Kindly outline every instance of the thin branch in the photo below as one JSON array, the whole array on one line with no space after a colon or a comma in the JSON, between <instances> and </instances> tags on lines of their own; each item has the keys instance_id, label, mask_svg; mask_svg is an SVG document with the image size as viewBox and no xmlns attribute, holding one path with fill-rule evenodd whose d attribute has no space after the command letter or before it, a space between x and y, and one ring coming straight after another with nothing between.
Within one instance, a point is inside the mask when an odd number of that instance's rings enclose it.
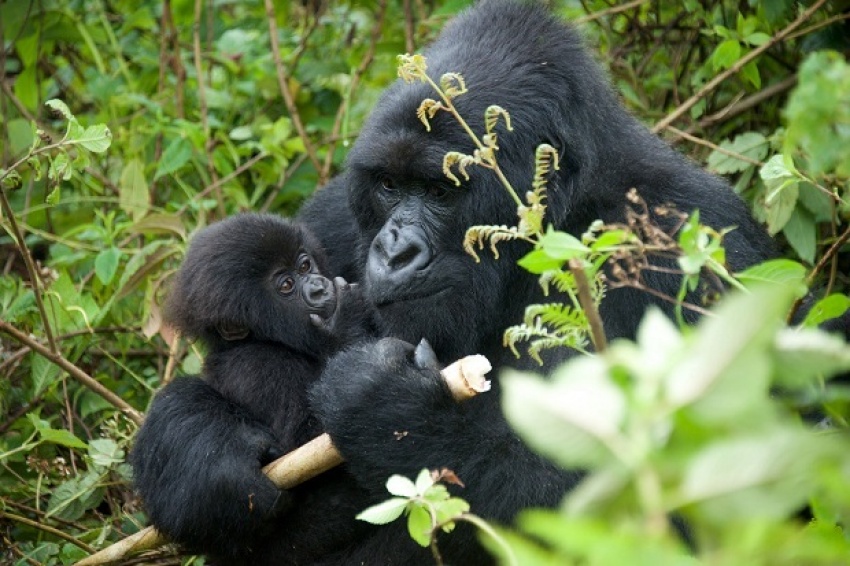
<instances>
[{"instance_id":1,"label":"thin branch","mask_svg":"<svg viewBox=\"0 0 850 566\"><path fill-rule=\"evenodd\" d=\"M0 330L8 334L20 343L27 346L65 371L80 383L102 397L118 409L137 425L142 425L143 415L118 396L64 357L61 353L52 351L32 337L4 321L0 320Z\"/></svg>"},{"instance_id":2,"label":"thin branch","mask_svg":"<svg viewBox=\"0 0 850 566\"><path fill-rule=\"evenodd\" d=\"M288 76L280 55L280 49L277 36L278 32L276 23L274 6L272 0L264 0L268 22L273 59L275 64L277 78L283 98L291 119L299 136L304 144L305 150L318 175L322 174L322 167L315 148L307 133L288 85Z\"/></svg>"},{"instance_id":3,"label":"thin branch","mask_svg":"<svg viewBox=\"0 0 850 566\"><path fill-rule=\"evenodd\" d=\"M578 18L573 22L577 25L591 22L602 18L629 10L638 7L643 4L648 2L650 0L634 0L631 2L618 6L614 6L604 10L589 14L580 18Z\"/></svg>"},{"instance_id":4,"label":"thin branch","mask_svg":"<svg viewBox=\"0 0 850 566\"><path fill-rule=\"evenodd\" d=\"M387 6L387 0L380 0L374 26L372 30L370 44L359 65L352 75L349 85L348 94L338 109L329 139L328 147L323 167L320 172L319 184L323 185L329 180L336 144L343 119L348 110L352 96L359 83L360 79L373 60L377 44L380 38Z\"/></svg>"},{"instance_id":5,"label":"thin branch","mask_svg":"<svg viewBox=\"0 0 850 566\"><path fill-rule=\"evenodd\" d=\"M83 542L70 535L63 532L55 528L19 515L0 510L0 518L4 517L8 519L44 532L62 539L76 546L89 553L93 553L95 549Z\"/></svg>"},{"instance_id":6,"label":"thin branch","mask_svg":"<svg viewBox=\"0 0 850 566\"><path fill-rule=\"evenodd\" d=\"M415 40L414 17L411 4L411 0L403 0L403 6L405 26L405 44L406 52L411 54L415 52Z\"/></svg>"},{"instance_id":7,"label":"thin branch","mask_svg":"<svg viewBox=\"0 0 850 566\"><path fill-rule=\"evenodd\" d=\"M191 200L180 207L177 212L178 215L183 213L192 201L197 201L203 198L212 191L218 190L225 184L247 170L261 160L269 156L271 154L261 152L246 161L226 176L213 182L201 191L195 194Z\"/></svg>"},{"instance_id":8,"label":"thin branch","mask_svg":"<svg viewBox=\"0 0 850 566\"><path fill-rule=\"evenodd\" d=\"M586 316L590 325L591 336L596 353L601 353L607 349L607 339L602 321L600 315L591 295L589 283L585 273L584 268L579 260L574 259L569 261L569 267L575 279L578 293L578 297L580 305Z\"/></svg>"},{"instance_id":9,"label":"thin branch","mask_svg":"<svg viewBox=\"0 0 850 566\"><path fill-rule=\"evenodd\" d=\"M797 83L797 75L794 74L749 96L737 101L723 109L700 120L699 127L706 127L715 123L729 119L749 110L765 101L786 91L794 87Z\"/></svg>"},{"instance_id":10,"label":"thin branch","mask_svg":"<svg viewBox=\"0 0 850 566\"><path fill-rule=\"evenodd\" d=\"M811 287L816 278L830 260L837 255L839 251L850 238L850 225L838 238L821 258L807 277L806 282L807 286ZM790 310L786 320L791 323L797 311L801 305L803 299L801 298L795 301Z\"/></svg>"},{"instance_id":11,"label":"thin branch","mask_svg":"<svg viewBox=\"0 0 850 566\"><path fill-rule=\"evenodd\" d=\"M655 125L652 130L655 134L666 128L688 111L703 98L715 89L728 78L740 72L742 68L773 46L782 41L807 20L826 3L826 0L817 0L814 4L802 13L797 19L775 35L768 41L752 50L724 72L716 76L702 87L701 89Z\"/></svg>"},{"instance_id":12,"label":"thin branch","mask_svg":"<svg viewBox=\"0 0 850 566\"><path fill-rule=\"evenodd\" d=\"M666 130L673 132L675 135L699 145L708 147L719 153L733 157L736 159L749 163L756 166L762 166L763 162L756 160L734 151L729 150L711 142L688 133L672 126L667 126Z\"/></svg>"},{"instance_id":13,"label":"thin branch","mask_svg":"<svg viewBox=\"0 0 850 566\"><path fill-rule=\"evenodd\" d=\"M196 78L198 85L198 93L201 119L205 137L204 148L207 159L207 167L212 182L216 189L216 197L218 214L223 218L226 213L223 200L223 195L219 185L215 184L218 179L212 153L213 141L211 134L208 118L208 111L202 65L200 31L200 21L202 13L202 0L195 0L193 30L194 62L196 70Z\"/></svg>"},{"instance_id":14,"label":"thin branch","mask_svg":"<svg viewBox=\"0 0 850 566\"><path fill-rule=\"evenodd\" d=\"M7 197L5 191L0 186L0 205L9 222L17 243L19 251L25 263L30 280L33 288L33 292L43 325L45 334L51 351L58 352L50 321L43 302L41 281L30 252ZM18 164L14 164L8 171L14 170ZM27 157L32 156L29 153Z\"/></svg>"}]
</instances>

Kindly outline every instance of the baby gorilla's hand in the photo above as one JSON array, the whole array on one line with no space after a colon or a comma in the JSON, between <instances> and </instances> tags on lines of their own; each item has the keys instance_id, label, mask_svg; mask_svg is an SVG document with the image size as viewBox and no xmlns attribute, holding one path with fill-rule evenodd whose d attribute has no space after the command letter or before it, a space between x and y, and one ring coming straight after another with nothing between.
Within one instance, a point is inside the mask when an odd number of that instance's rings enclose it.
<instances>
[{"instance_id":1,"label":"baby gorilla's hand","mask_svg":"<svg viewBox=\"0 0 850 566\"><path fill-rule=\"evenodd\" d=\"M370 308L360 285L356 283L349 283L340 276L333 279L337 300L337 306L334 312L329 318L325 319L315 314L311 315L311 322L337 341L339 347L362 338L368 334L367 328L370 316Z\"/></svg>"}]
</instances>

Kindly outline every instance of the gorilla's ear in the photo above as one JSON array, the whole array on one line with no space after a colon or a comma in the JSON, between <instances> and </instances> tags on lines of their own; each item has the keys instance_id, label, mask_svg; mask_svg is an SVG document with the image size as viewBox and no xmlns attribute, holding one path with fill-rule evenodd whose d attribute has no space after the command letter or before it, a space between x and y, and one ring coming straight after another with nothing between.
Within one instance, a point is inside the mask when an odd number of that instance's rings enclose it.
<instances>
[{"instance_id":1,"label":"gorilla's ear","mask_svg":"<svg viewBox=\"0 0 850 566\"><path fill-rule=\"evenodd\" d=\"M247 337L249 333L249 329L231 322L225 321L216 325L216 329L223 339L229 341L234 341L243 339Z\"/></svg>"}]
</instances>

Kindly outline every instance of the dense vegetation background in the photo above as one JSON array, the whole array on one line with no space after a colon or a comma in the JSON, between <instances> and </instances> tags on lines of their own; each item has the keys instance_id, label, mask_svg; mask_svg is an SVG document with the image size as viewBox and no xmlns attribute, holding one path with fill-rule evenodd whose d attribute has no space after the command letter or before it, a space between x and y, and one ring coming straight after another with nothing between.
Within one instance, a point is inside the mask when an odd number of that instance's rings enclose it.
<instances>
[{"instance_id":1,"label":"dense vegetation background","mask_svg":"<svg viewBox=\"0 0 850 566\"><path fill-rule=\"evenodd\" d=\"M288 215L343 166L346 151L383 87L396 78L396 54L419 50L466 1L386 0L375 1L201 0L7 0L0 3L0 180L2 207L0 249L0 563L68 564L146 524L128 481L127 450L152 393L177 374L199 372L202 353L161 325L159 304L193 230L242 210L266 210ZM558 13L575 22L608 70L626 105L659 134L716 173L726 175L782 244L787 257L805 265L804 282L834 297L823 309L834 314L847 308L850 221L850 2L843 0L648 1L564 0L550 2ZM783 439L760 462L775 472L758 477L780 505L757 522L716 521L735 507L696 516L708 563L846 563L850 546L841 526L850 513L847 444L781 465L770 459L810 442ZM636 563L593 553L616 532L619 551L635 560L642 543L639 514L628 514L628 502L595 510L604 521L568 525L581 544L536 559L583 563ZM784 410L828 415L837 428L847 425L847 389L811 385L820 375L813 375L782 404ZM716 418L705 431L687 421L694 445L707 447L734 428ZM747 398L744 409L764 424L768 397ZM808 525L792 512L809 499L816 520ZM169 548L147 558L163 563L186 561ZM834 349L835 368L846 367L846 350ZM742 499L758 509L771 507L769 498ZM657 517L658 505L647 516L647 526ZM720 405L738 397L731 388ZM667 465L661 449L651 455ZM708 341L711 352L725 347ZM534 534L547 541L545 528Z\"/></svg>"}]
</instances>

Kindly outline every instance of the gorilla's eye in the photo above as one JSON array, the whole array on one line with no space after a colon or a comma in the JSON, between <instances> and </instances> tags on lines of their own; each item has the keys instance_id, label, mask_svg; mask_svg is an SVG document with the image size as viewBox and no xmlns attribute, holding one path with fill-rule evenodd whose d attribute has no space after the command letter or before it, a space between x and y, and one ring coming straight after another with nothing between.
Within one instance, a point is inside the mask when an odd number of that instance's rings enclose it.
<instances>
[{"instance_id":1,"label":"gorilla's eye","mask_svg":"<svg viewBox=\"0 0 850 566\"><path fill-rule=\"evenodd\" d=\"M381 184L381 188L385 191L389 192L393 192L397 190L397 186L391 178L386 176L381 178L380 182Z\"/></svg>"},{"instance_id":2,"label":"gorilla's eye","mask_svg":"<svg viewBox=\"0 0 850 566\"><path fill-rule=\"evenodd\" d=\"M449 191L445 186L437 184L433 184L428 186L427 192L430 197L437 199L443 199L448 195Z\"/></svg>"},{"instance_id":3,"label":"gorilla's eye","mask_svg":"<svg viewBox=\"0 0 850 566\"><path fill-rule=\"evenodd\" d=\"M284 295L289 295L294 291L295 287L295 283L294 279L290 276L286 276L280 280L278 287L279 292Z\"/></svg>"},{"instance_id":4,"label":"gorilla's eye","mask_svg":"<svg viewBox=\"0 0 850 566\"><path fill-rule=\"evenodd\" d=\"M299 259L298 268L298 274L305 274L310 272L312 268L312 264L311 259L307 256L303 256Z\"/></svg>"}]
</instances>

